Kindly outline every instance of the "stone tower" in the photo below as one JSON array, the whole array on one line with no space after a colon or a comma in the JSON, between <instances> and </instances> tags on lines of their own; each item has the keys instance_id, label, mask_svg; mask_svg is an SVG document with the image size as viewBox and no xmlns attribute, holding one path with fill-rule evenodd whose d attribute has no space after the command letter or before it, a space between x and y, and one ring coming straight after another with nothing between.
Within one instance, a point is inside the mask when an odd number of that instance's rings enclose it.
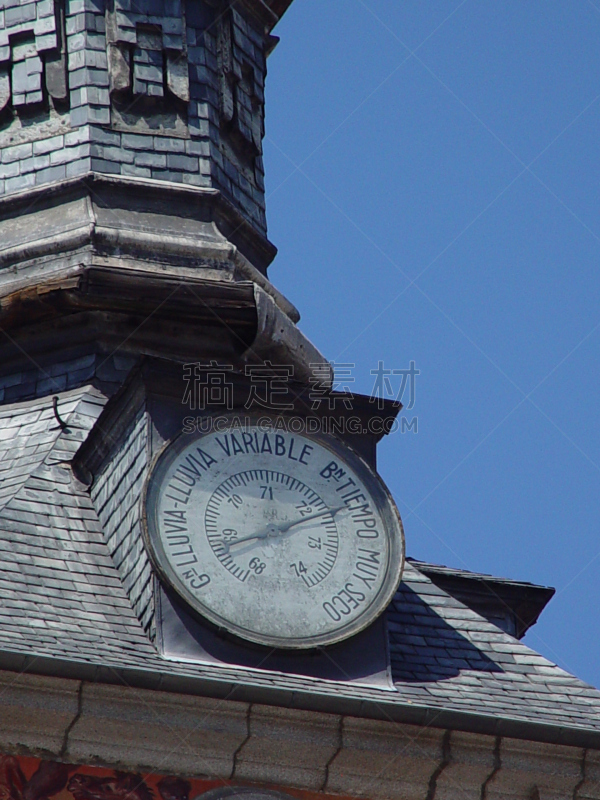
<instances>
[{"instance_id":1,"label":"stone tower","mask_svg":"<svg viewBox=\"0 0 600 800\"><path fill-rule=\"evenodd\" d=\"M265 60L277 41L270 31L291 0L240 0L232 5L216 0L5 0L0 11L0 291L3 297L0 323L6 332L2 350L4 400L19 399L72 387L93 374L117 387L137 357L147 354L188 359L210 358L279 359L295 365L297 378L306 380L312 363L324 361L294 326L299 313L269 282L266 271L276 252L266 235L263 156ZM103 374L96 375L92 362L98 352Z\"/></svg>"},{"instance_id":2,"label":"stone tower","mask_svg":"<svg viewBox=\"0 0 600 800\"><path fill-rule=\"evenodd\" d=\"M0 14L0 145L3 149L0 195L91 173L144 178L218 190L253 229L266 235L262 153L266 59L276 40L269 32L289 2L240 2L231 6L216 0L185 3L181 0L111 0L107 2L50 0L6 1ZM265 248L264 262L273 250Z\"/></svg>"}]
</instances>

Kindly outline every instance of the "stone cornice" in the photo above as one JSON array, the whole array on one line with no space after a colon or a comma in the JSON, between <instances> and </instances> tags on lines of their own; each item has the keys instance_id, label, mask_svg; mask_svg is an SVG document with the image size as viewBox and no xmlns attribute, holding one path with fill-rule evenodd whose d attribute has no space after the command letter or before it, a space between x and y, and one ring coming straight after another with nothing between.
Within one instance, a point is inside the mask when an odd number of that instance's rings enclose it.
<instances>
[{"instance_id":1,"label":"stone cornice","mask_svg":"<svg viewBox=\"0 0 600 800\"><path fill-rule=\"evenodd\" d=\"M527 800L531 798L600 798L600 751L458 730L438 719L436 725L423 725L272 706L227 698L220 699L75 680L0 672L2 711L0 718L0 750L75 763L99 764L117 768L266 784L361 797L421 800L426 797L447 800L458 797Z\"/></svg>"},{"instance_id":2,"label":"stone cornice","mask_svg":"<svg viewBox=\"0 0 600 800\"><path fill-rule=\"evenodd\" d=\"M7 652L0 654L0 667L7 681L24 674L33 681L67 677L84 682L124 685L136 692L141 689L170 694L184 694L188 697L209 697L220 701L233 700L249 703L262 703L295 710L315 711L388 723L480 734L488 737L532 741L541 744L600 750L600 734L595 730L540 723L480 713L439 708L415 703L401 703L387 692L365 694L364 689L358 694L338 685L335 692L316 679L312 688L304 683L303 687L279 686L270 681L260 680L258 674L250 670L241 683L238 671L232 671L229 676L223 668L219 678L207 671L202 677L178 676L145 669L103 666L36 655L29 656Z\"/></svg>"},{"instance_id":3,"label":"stone cornice","mask_svg":"<svg viewBox=\"0 0 600 800\"><path fill-rule=\"evenodd\" d=\"M165 264L198 266L211 261L230 266L231 278L252 281L272 297L277 306L295 323L299 320L299 312L273 285L266 276L266 269L276 252L275 248L242 219L218 191L147 179L126 178L92 173L84 176L0 198L0 294L16 291L47 279L45 261L88 247L107 256L139 258L146 261L146 267L153 261Z\"/></svg>"},{"instance_id":4,"label":"stone cornice","mask_svg":"<svg viewBox=\"0 0 600 800\"><path fill-rule=\"evenodd\" d=\"M240 269L250 266L265 277L267 268L277 253L275 246L253 228L218 190L191 186L147 178L127 177L91 172L84 175L47 185L42 185L0 197L0 268L27 257L27 247L34 247L39 238L31 226L31 220L46 209L58 207L76 197L89 197L88 219L71 228L80 230L88 224L100 229L122 229L125 237L126 225L120 224L119 215L141 203L154 214L174 218L179 211L182 219L195 219L216 225L221 241L214 244L228 245L230 254L239 254ZM157 234L165 239L164 250L168 244L168 231L158 228ZM15 237L20 220L25 231L19 237ZM57 234L68 234L69 230L51 231L51 237ZM181 247L186 234L175 237ZM149 239L142 237L141 246ZM188 257L195 255L190 250Z\"/></svg>"}]
</instances>

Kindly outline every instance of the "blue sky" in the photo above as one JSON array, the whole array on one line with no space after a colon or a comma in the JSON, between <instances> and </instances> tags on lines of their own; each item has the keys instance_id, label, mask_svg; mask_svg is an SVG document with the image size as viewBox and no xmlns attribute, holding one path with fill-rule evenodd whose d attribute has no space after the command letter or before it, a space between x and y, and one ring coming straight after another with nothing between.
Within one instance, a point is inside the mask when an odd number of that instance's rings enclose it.
<instances>
[{"instance_id":1,"label":"blue sky","mask_svg":"<svg viewBox=\"0 0 600 800\"><path fill-rule=\"evenodd\" d=\"M556 587L557 594L525 642L561 666L600 687L600 431L597 399L600 394L600 3L508 0L502 3L448 0L296 0L278 27L281 42L269 60L266 151L269 235L280 250L269 277L301 309L301 327L331 361L355 364L353 390L371 394L378 361L393 369L406 369L412 359L420 371L412 416L418 416L418 433L391 434L379 447L379 470L396 498L405 522L408 554L417 558Z\"/></svg>"}]
</instances>

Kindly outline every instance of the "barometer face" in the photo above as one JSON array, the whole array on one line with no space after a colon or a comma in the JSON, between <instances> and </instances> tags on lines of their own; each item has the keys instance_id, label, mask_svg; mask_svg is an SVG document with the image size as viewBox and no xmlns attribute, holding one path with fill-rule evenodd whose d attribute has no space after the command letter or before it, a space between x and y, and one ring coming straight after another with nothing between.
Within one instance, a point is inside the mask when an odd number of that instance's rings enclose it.
<instances>
[{"instance_id":1,"label":"barometer face","mask_svg":"<svg viewBox=\"0 0 600 800\"><path fill-rule=\"evenodd\" d=\"M145 530L153 560L160 573L195 610L218 627L252 642L279 648L309 648L339 642L368 626L387 606L398 586L404 561L404 536L397 509L381 479L355 452L335 437L282 431L281 421L250 417L219 432L182 434L165 446L157 458L145 488Z\"/></svg>"}]
</instances>

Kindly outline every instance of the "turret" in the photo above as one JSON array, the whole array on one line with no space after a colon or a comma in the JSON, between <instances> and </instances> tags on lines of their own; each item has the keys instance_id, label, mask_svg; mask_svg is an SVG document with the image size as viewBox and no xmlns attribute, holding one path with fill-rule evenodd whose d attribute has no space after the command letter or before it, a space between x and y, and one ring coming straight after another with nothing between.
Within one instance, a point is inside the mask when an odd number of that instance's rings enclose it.
<instances>
[{"instance_id":1,"label":"turret","mask_svg":"<svg viewBox=\"0 0 600 800\"><path fill-rule=\"evenodd\" d=\"M137 3L132 0L36 0L25 2L6 1L0 14L0 195L70 179L90 173L149 179L219 191L243 221L264 238L266 234L262 141L264 133L264 92L267 57L277 40L270 31L290 2L249 0L231 5L215 0L145 0Z\"/></svg>"}]
</instances>

